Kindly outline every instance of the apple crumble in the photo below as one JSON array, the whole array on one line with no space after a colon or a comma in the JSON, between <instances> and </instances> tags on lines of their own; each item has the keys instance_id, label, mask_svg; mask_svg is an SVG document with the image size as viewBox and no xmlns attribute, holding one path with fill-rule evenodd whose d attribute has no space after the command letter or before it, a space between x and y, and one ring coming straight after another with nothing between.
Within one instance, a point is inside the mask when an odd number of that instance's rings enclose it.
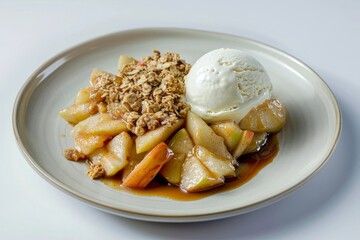
<instances>
[{"instance_id":1,"label":"apple crumble","mask_svg":"<svg viewBox=\"0 0 360 240\"><path fill-rule=\"evenodd\" d=\"M162 55L155 49L152 55L138 60L121 54L118 64L118 71L115 75L95 68L90 77L90 86L79 90L72 105L60 111L59 115L72 125L71 135L74 140L74 148L65 149L63 154L68 160L88 163L87 175L92 179L119 179L118 185L127 188L148 188L157 179L161 179L163 186L176 186L182 193L201 192L223 185L234 186L233 182L246 180L256 169L256 164L262 161L269 163L277 153L275 141L276 135L284 126L286 121L286 109L279 100L269 98L252 108L240 122L233 119L224 121L208 122L192 110L185 98L185 78L192 70L190 65L180 58L178 53L166 53Z\"/></svg>"}]
</instances>

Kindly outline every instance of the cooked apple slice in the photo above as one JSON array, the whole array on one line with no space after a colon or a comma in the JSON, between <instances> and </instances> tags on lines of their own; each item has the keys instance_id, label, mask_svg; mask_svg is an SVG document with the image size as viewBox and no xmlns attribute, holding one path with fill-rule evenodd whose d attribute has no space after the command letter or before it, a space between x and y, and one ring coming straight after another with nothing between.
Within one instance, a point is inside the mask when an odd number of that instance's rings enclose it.
<instances>
[{"instance_id":1,"label":"cooked apple slice","mask_svg":"<svg viewBox=\"0 0 360 240\"><path fill-rule=\"evenodd\" d=\"M74 104L82 104L90 102L90 89L88 88L84 89L80 89L77 94L75 99Z\"/></svg>"},{"instance_id":2,"label":"cooked apple slice","mask_svg":"<svg viewBox=\"0 0 360 240\"><path fill-rule=\"evenodd\" d=\"M90 82L91 86L97 85L96 84L97 82L96 81L101 75L105 73L105 72L96 68L94 68L91 73L90 76Z\"/></svg>"},{"instance_id":3,"label":"cooked apple slice","mask_svg":"<svg viewBox=\"0 0 360 240\"><path fill-rule=\"evenodd\" d=\"M130 156L128 160L129 162L125 167L122 172L122 180L123 182L126 178L133 170L145 157L147 153L148 152L144 152L139 154L136 153L136 147L134 143L133 145L130 154Z\"/></svg>"},{"instance_id":4,"label":"cooked apple slice","mask_svg":"<svg viewBox=\"0 0 360 240\"><path fill-rule=\"evenodd\" d=\"M217 135L218 135L224 138L225 144L230 152L232 152L236 147L240 139L242 134L242 130L240 128L235 122L231 121L226 121L228 122L223 122L212 124L211 127Z\"/></svg>"},{"instance_id":5,"label":"cooked apple slice","mask_svg":"<svg viewBox=\"0 0 360 240\"><path fill-rule=\"evenodd\" d=\"M80 126L84 127L87 126L86 129L82 129L81 131L88 134L95 135L107 135L114 136L119 134L124 131L127 131L126 123L122 120L118 120L114 119L107 113L102 113L104 114L99 114L92 116L76 128L76 129ZM78 130L73 130L76 131Z\"/></svg>"},{"instance_id":6,"label":"cooked apple slice","mask_svg":"<svg viewBox=\"0 0 360 240\"><path fill-rule=\"evenodd\" d=\"M99 148L90 153L88 156L92 163L95 163L100 162L101 159L104 154L108 152L107 148L106 147L103 147Z\"/></svg>"},{"instance_id":7,"label":"cooked apple slice","mask_svg":"<svg viewBox=\"0 0 360 240\"><path fill-rule=\"evenodd\" d=\"M284 107L279 100L275 99L269 99L255 108L254 108L241 120L240 124L240 128L243 129L250 130L254 132L262 132L275 133L281 130L281 128L285 125L286 121L286 111Z\"/></svg>"},{"instance_id":8,"label":"cooked apple slice","mask_svg":"<svg viewBox=\"0 0 360 240\"><path fill-rule=\"evenodd\" d=\"M90 82L91 86L94 86L100 83L105 80L116 81L120 84L122 80L121 77L118 76L101 70L94 68L90 76Z\"/></svg>"},{"instance_id":9,"label":"cooked apple slice","mask_svg":"<svg viewBox=\"0 0 360 240\"><path fill-rule=\"evenodd\" d=\"M105 175L109 177L113 176L121 170L128 164L128 160L130 156L130 152L132 148L133 144L133 140L127 132L123 132L115 137L104 147L99 148L95 150L89 154L89 159L94 163L100 162L102 167L105 171Z\"/></svg>"},{"instance_id":10,"label":"cooked apple slice","mask_svg":"<svg viewBox=\"0 0 360 240\"><path fill-rule=\"evenodd\" d=\"M108 177L114 176L115 174L123 168L125 167L128 162L126 161L122 161L122 159L120 159L114 154L110 152L106 152L102 157L100 162L102 167L105 171L105 175Z\"/></svg>"},{"instance_id":11,"label":"cooked apple slice","mask_svg":"<svg viewBox=\"0 0 360 240\"><path fill-rule=\"evenodd\" d=\"M174 157L161 168L160 173L169 183L176 185L180 184L181 176L182 166L186 157L186 154L191 151L194 145L187 131L183 128L176 133L170 140L168 144L169 148L174 152Z\"/></svg>"},{"instance_id":12,"label":"cooked apple slice","mask_svg":"<svg viewBox=\"0 0 360 240\"><path fill-rule=\"evenodd\" d=\"M175 153L179 153L186 154L194 147L194 145L186 129L182 128L172 137L168 143L169 148Z\"/></svg>"},{"instance_id":13,"label":"cooked apple slice","mask_svg":"<svg viewBox=\"0 0 360 240\"><path fill-rule=\"evenodd\" d=\"M130 152L132 148L133 142L130 136L127 132L122 132L122 133L113 138L107 145L107 147L108 153L106 153L102 156L101 161L102 166L106 172L106 176L112 176L119 172L121 170L128 164L128 160L130 156Z\"/></svg>"},{"instance_id":14,"label":"cooked apple slice","mask_svg":"<svg viewBox=\"0 0 360 240\"><path fill-rule=\"evenodd\" d=\"M113 138L107 145L107 149L117 157L120 159L123 159L124 161L128 161L131 151L133 145L133 141L130 135L126 132L123 132Z\"/></svg>"},{"instance_id":15,"label":"cooked apple slice","mask_svg":"<svg viewBox=\"0 0 360 240\"><path fill-rule=\"evenodd\" d=\"M103 102L101 102L97 104L98 112L101 113L107 113L107 104Z\"/></svg>"},{"instance_id":16,"label":"cooked apple slice","mask_svg":"<svg viewBox=\"0 0 360 240\"><path fill-rule=\"evenodd\" d=\"M99 125L104 122L107 122L113 119L111 117L110 115L106 113L107 114L100 114L94 115L82 121L73 127L72 132L74 134L78 134L82 133L85 134L89 134L91 130L92 129L96 128Z\"/></svg>"},{"instance_id":17,"label":"cooked apple slice","mask_svg":"<svg viewBox=\"0 0 360 240\"><path fill-rule=\"evenodd\" d=\"M90 117L80 122L72 128L71 134L74 139L76 149L84 154L88 155L96 149L101 147L104 145L104 141L112 137L112 135L99 135L91 134L90 131L100 124L107 121L110 117L109 114L98 114Z\"/></svg>"},{"instance_id":18,"label":"cooked apple slice","mask_svg":"<svg viewBox=\"0 0 360 240\"><path fill-rule=\"evenodd\" d=\"M174 185L179 185L181 180L181 174L183 166L186 156L186 154L179 153L175 153L173 158L161 168L160 172L159 172L161 176L162 176L170 183Z\"/></svg>"},{"instance_id":19,"label":"cooked apple slice","mask_svg":"<svg viewBox=\"0 0 360 240\"><path fill-rule=\"evenodd\" d=\"M193 156L188 156L185 160L183 167L181 178L180 187L183 191L190 192L198 192L210 189L218 186L224 184L224 178L215 177L200 161L197 157Z\"/></svg>"},{"instance_id":20,"label":"cooked apple slice","mask_svg":"<svg viewBox=\"0 0 360 240\"><path fill-rule=\"evenodd\" d=\"M170 126L165 125L157 128L154 130L146 132L145 134L137 137L135 141L136 147L136 153L140 153L148 151L152 149L158 144L162 142L166 141L167 138L176 131L183 125L184 121L183 119L179 119L174 125Z\"/></svg>"},{"instance_id":21,"label":"cooked apple slice","mask_svg":"<svg viewBox=\"0 0 360 240\"><path fill-rule=\"evenodd\" d=\"M127 187L136 188L145 188L156 175L164 164L170 160L175 154L167 146L164 142L161 142L152 149L145 157L124 180L123 185Z\"/></svg>"},{"instance_id":22,"label":"cooked apple slice","mask_svg":"<svg viewBox=\"0 0 360 240\"><path fill-rule=\"evenodd\" d=\"M234 158L236 159L241 156L246 148L251 142L254 135L254 132L248 130L244 130L240 140L236 148L233 153Z\"/></svg>"},{"instance_id":23,"label":"cooked apple slice","mask_svg":"<svg viewBox=\"0 0 360 240\"><path fill-rule=\"evenodd\" d=\"M85 103L83 104L75 104L68 107L60 111L59 114L64 119L71 124L76 124L86 119L91 116L91 114L95 113L95 109L93 104L89 103Z\"/></svg>"},{"instance_id":24,"label":"cooked apple slice","mask_svg":"<svg viewBox=\"0 0 360 240\"><path fill-rule=\"evenodd\" d=\"M235 168L232 163L229 159L218 156L212 153L208 150L200 145L196 145L193 149L194 155L212 172L214 176L218 178L225 177L234 177L235 175Z\"/></svg>"},{"instance_id":25,"label":"cooked apple slice","mask_svg":"<svg viewBox=\"0 0 360 240\"><path fill-rule=\"evenodd\" d=\"M80 136L72 136L74 137L75 147L77 150L86 155L90 154L92 152L97 149L102 147L103 146L105 141L109 138L109 136L99 135L82 135Z\"/></svg>"},{"instance_id":26,"label":"cooked apple slice","mask_svg":"<svg viewBox=\"0 0 360 240\"><path fill-rule=\"evenodd\" d=\"M269 134L265 132L261 133L254 133L254 135L251 142L246 148L243 153L244 154L256 152L260 150L262 146L263 146L266 144Z\"/></svg>"},{"instance_id":27,"label":"cooked apple slice","mask_svg":"<svg viewBox=\"0 0 360 240\"><path fill-rule=\"evenodd\" d=\"M134 59L134 58L126 56L127 55L120 55L119 57L118 64L118 68L119 70L124 66L127 64L130 64L138 62Z\"/></svg>"},{"instance_id":28,"label":"cooked apple slice","mask_svg":"<svg viewBox=\"0 0 360 240\"><path fill-rule=\"evenodd\" d=\"M127 126L126 128L126 123L122 120L117 120L113 119L110 115L106 114L105 115L101 122L89 130L90 135L91 134L100 135L109 135L113 136L121 133L128 130Z\"/></svg>"},{"instance_id":29,"label":"cooked apple slice","mask_svg":"<svg viewBox=\"0 0 360 240\"><path fill-rule=\"evenodd\" d=\"M205 121L201 119L198 115L192 112L188 112L186 120L186 129L191 137L195 145L200 145L206 148L213 153L217 155L228 159L233 160L232 156L228 150L224 142L224 139L216 134L211 127L209 127Z\"/></svg>"}]
</instances>

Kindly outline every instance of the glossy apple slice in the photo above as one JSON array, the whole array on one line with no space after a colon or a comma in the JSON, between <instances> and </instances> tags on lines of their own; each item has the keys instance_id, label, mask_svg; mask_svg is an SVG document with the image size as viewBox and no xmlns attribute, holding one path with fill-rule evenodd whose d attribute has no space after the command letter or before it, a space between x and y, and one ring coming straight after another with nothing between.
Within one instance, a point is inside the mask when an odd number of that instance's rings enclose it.
<instances>
[{"instance_id":1,"label":"glossy apple slice","mask_svg":"<svg viewBox=\"0 0 360 240\"><path fill-rule=\"evenodd\" d=\"M134 143L133 145L130 154L130 156L128 160L129 162L125 167L122 172L122 180L123 182L126 178L134 169L145 157L148 152L144 152L139 154L136 153L136 148Z\"/></svg>"},{"instance_id":2,"label":"glossy apple slice","mask_svg":"<svg viewBox=\"0 0 360 240\"><path fill-rule=\"evenodd\" d=\"M120 55L119 58L118 63L118 67L117 65L118 70L121 70L122 67L128 64L133 64L137 62L134 58L124 55Z\"/></svg>"},{"instance_id":3,"label":"glossy apple slice","mask_svg":"<svg viewBox=\"0 0 360 240\"><path fill-rule=\"evenodd\" d=\"M120 84L122 80L123 79L119 76L94 68L90 76L90 84L91 86L95 86L99 84L105 80L115 81L119 83Z\"/></svg>"},{"instance_id":4,"label":"glossy apple slice","mask_svg":"<svg viewBox=\"0 0 360 240\"><path fill-rule=\"evenodd\" d=\"M75 104L68 107L64 109L59 112L59 116L66 120L68 123L72 124L76 124L86 119L92 115L94 113L96 113L96 109L93 107L96 106L90 103L85 103L81 104Z\"/></svg>"},{"instance_id":5,"label":"glossy apple slice","mask_svg":"<svg viewBox=\"0 0 360 240\"><path fill-rule=\"evenodd\" d=\"M262 132L275 133L281 130L284 126L286 122L286 111L284 107L279 100L275 99L269 99L255 108L254 108L241 120L240 124L240 128L243 129L250 130L254 132Z\"/></svg>"},{"instance_id":6,"label":"glossy apple slice","mask_svg":"<svg viewBox=\"0 0 360 240\"><path fill-rule=\"evenodd\" d=\"M269 134L265 132L261 133L254 133L254 135L251 142L246 148L243 153L244 154L256 152L260 150L262 146L263 146L266 144Z\"/></svg>"},{"instance_id":7,"label":"glossy apple slice","mask_svg":"<svg viewBox=\"0 0 360 240\"><path fill-rule=\"evenodd\" d=\"M77 94L75 98L74 104L82 104L90 102L90 89L88 88L84 89L80 89Z\"/></svg>"},{"instance_id":8,"label":"glossy apple slice","mask_svg":"<svg viewBox=\"0 0 360 240\"><path fill-rule=\"evenodd\" d=\"M234 177L235 175L235 168L229 159L218 156L212 153L208 150L200 145L196 145L193 150L194 155L212 172L214 176L218 178L227 177Z\"/></svg>"},{"instance_id":9,"label":"glossy apple slice","mask_svg":"<svg viewBox=\"0 0 360 240\"><path fill-rule=\"evenodd\" d=\"M217 135L218 135L224 138L225 144L230 152L232 152L236 147L240 139L242 134L242 130L240 128L235 122L231 121L225 121L227 122L223 122L212 124L211 127Z\"/></svg>"},{"instance_id":10,"label":"glossy apple slice","mask_svg":"<svg viewBox=\"0 0 360 240\"><path fill-rule=\"evenodd\" d=\"M233 158L226 146L222 137L218 136L210 126L196 114L190 111L187 115L186 122L186 129L191 137L195 145L200 145L204 147L213 153L217 155L228 159L233 160Z\"/></svg>"},{"instance_id":11,"label":"glossy apple slice","mask_svg":"<svg viewBox=\"0 0 360 240\"><path fill-rule=\"evenodd\" d=\"M106 123L112 120L111 116L108 114L98 114L90 117L80 122L72 128L71 135L73 136L75 144L75 148L79 151L87 155L94 151L94 150L103 146L105 141L118 133L119 132L103 132L106 134L95 134L92 130L96 129ZM120 120L115 120L118 121Z\"/></svg>"},{"instance_id":12,"label":"glossy apple slice","mask_svg":"<svg viewBox=\"0 0 360 240\"><path fill-rule=\"evenodd\" d=\"M152 149L138 165L137 164L131 173L127 176L123 182L123 186L134 188L145 188L156 175L160 170L163 165L170 160L171 160L174 155L174 153L168 148L166 144L162 142L157 145Z\"/></svg>"},{"instance_id":13,"label":"glossy apple slice","mask_svg":"<svg viewBox=\"0 0 360 240\"><path fill-rule=\"evenodd\" d=\"M101 122L100 122L95 126L93 128L89 129L89 134L100 135L109 135L113 136L121 133L125 131L128 131L128 129L125 122L123 120L119 120L113 119L108 113L104 114L105 118L103 118Z\"/></svg>"},{"instance_id":14,"label":"glossy apple slice","mask_svg":"<svg viewBox=\"0 0 360 240\"><path fill-rule=\"evenodd\" d=\"M182 166L186 157L186 154L191 151L194 146L190 137L186 130L183 128L176 133L170 140L168 143L169 148L174 152L174 157L167 163L161 168L160 173L168 182L174 185L178 185L180 183L181 177Z\"/></svg>"},{"instance_id":15,"label":"glossy apple slice","mask_svg":"<svg viewBox=\"0 0 360 240\"><path fill-rule=\"evenodd\" d=\"M244 130L240 140L236 148L233 153L234 158L236 159L242 155L247 146L249 146L251 142L254 135L254 132L248 130Z\"/></svg>"},{"instance_id":16,"label":"glossy apple slice","mask_svg":"<svg viewBox=\"0 0 360 240\"><path fill-rule=\"evenodd\" d=\"M188 156L185 160L183 165L183 169L181 178L180 187L183 191L190 192L198 192L210 189L218 186L224 184L224 178L215 177L200 161L197 157L193 156Z\"/></svg>"},{"instance_id":17,"label":"glossy apple slice","mask_svg":"<svg viewBox=\"0 0 360 240\"><path fill-rule=\"evenodd\" d=\"M102 167L105 171L105 175L108 177L114 176L115 174L125 167L128 163L126 159L121 159L119 158L114 154L110 152L106 152L102 157L100 162Z\"/></svg>"},{"instance_id":18,"label":"glossy apple slice","mask_svg":"<svg viewBox=\"0 0 360 240\"><path fill-rule=\"evenodd\" d=\"M137 137L135 141L136 147L136 152L139 153L145 152L150 150L154 148L155 146L161 142L165 142L169 136L179 129L183 124L184 123L184 119L179 119L174 125L170 126L166 125L159 127L154 130L146 132L145 134Z\"/></svg>"},{"instance_id":19,"label":"glossy apple slice","mask_svg":"<svg viewBox=\"0 0 360 240\"><path fill-rule=\"evenodd\" d=\"M89 158L93 164L100 162L102 167L105 171L105 175L109 177L115 175L126 166L127 166L133 144L133 140L127 132L123 132L112 139L107 145L96 150L89 154Z\"/></svg>"},{"instance_id":20,"label":"glossy apple slice","mask_svg":"<svg viewBox=\"0 0 360 240\"><path fill-rule=\"evenodd\" d=\"M122 133L113 138L107 145L107 147L108 153L104 154L100 160L102 165L105 170L106 174L106 176L112 176L114 175L124 168L128 163L129 158L133 143L133 141L129 134L126 132L122 132Z\"/></svg>"},{"instance_id":21,"label":"glossy apple slice","mask_svg":"<svg viewBox=\"0 0 360 240\"><path fill-rule=\"evenodd\" d=\"M101 159L104 154L108 152L107 148L106 147L103 147L99 148L90 153L88 156L91 162L94 163L100 162Z\"/></svg>"}]
</instances>

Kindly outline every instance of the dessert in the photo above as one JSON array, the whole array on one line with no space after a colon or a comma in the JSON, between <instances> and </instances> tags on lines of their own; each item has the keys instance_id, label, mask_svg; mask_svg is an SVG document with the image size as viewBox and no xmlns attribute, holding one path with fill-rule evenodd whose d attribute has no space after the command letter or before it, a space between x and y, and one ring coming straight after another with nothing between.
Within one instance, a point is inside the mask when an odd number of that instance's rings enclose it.
<instances>
[{"instance_id":1,"label":"dessert","mask_svg":"<svg viewBox=\"0 0 360 240\"><path fill-rule=\"evenodd\" d=\"M59 115L75 127L70 131L76 147L64 149L64 155L68 160L88 162L89 168L87 174L91 179L118 179L117 185L130 189L146 189L159 179L167 186L173 186L185 193L202 192L226 184L231 180L243 178L247 166L240 158L246 154L256 154L248 156L261 156L261 151L267 143L268 139L282 129L286 121L286 110L279 100L271 98L272 85L269 77L260 63L250 56L238 50L232 49L218 49L204 55L192 67L176 53L166 53L162 55L155 49L153 55L144 57L139 60L121 55L118 64L118 73L114 74L94 69L90 77L90 86L79 90L72 105L60 111ZM275 156L277 152L271 149L266 151ZM269 142L275 147L274 141Z\"/></svg>"}]
</instances>

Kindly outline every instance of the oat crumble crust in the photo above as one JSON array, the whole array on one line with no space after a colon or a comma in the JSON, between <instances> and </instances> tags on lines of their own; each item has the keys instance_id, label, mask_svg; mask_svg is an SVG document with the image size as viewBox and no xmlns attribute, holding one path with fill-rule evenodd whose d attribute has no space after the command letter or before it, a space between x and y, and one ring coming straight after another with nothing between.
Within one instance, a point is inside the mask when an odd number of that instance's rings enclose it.
<instances>
[{"instance_id":1,"label":"oat crumble crust","mask_svg":"<svg viewBox=\"0 0 360 240\"><path fill-rule=\"evenodd\" d=\"M120 69L117 76L110 74L103 74L96 79L95 83L91 88L91 97L98 102L105 102L107 105L107 109L111 116L116 119L123 119L127 124L127 128L136 135L143 135L146 131L151 130L163 125L174 125L178 119L185 117L189 107L188 103L184 102L185 88L184 77L189 71L191 66L181 59L178 53L166 53L162 55L155 49L152 56L147 56L135 63L131 63L124 66Z\"/></svg>"},{"instance_id":2,"label":"oat crumble crust","mask_svg":"<svg viewBox=\"0 0 360 240\"><path fill-rule=\"evenodd\" d=\"M88 176L93 179L96 179L104 177L106 173L100 162L96 162L98 163L93 163L91 164L87 173Z\"/></svg>"},{"instance_id":3,"label":"oat crumble crust","mask_svg":"<svg viewBox=\"0 0 360 240\"><path fill-rule=\"evenodd\" d=\"M87 157L85 155L74 148L66 148L68 149L64 149L63 156L64 154L65 158L71 161L78 161L83 160Z\"/></svg>"}]
</instances>

